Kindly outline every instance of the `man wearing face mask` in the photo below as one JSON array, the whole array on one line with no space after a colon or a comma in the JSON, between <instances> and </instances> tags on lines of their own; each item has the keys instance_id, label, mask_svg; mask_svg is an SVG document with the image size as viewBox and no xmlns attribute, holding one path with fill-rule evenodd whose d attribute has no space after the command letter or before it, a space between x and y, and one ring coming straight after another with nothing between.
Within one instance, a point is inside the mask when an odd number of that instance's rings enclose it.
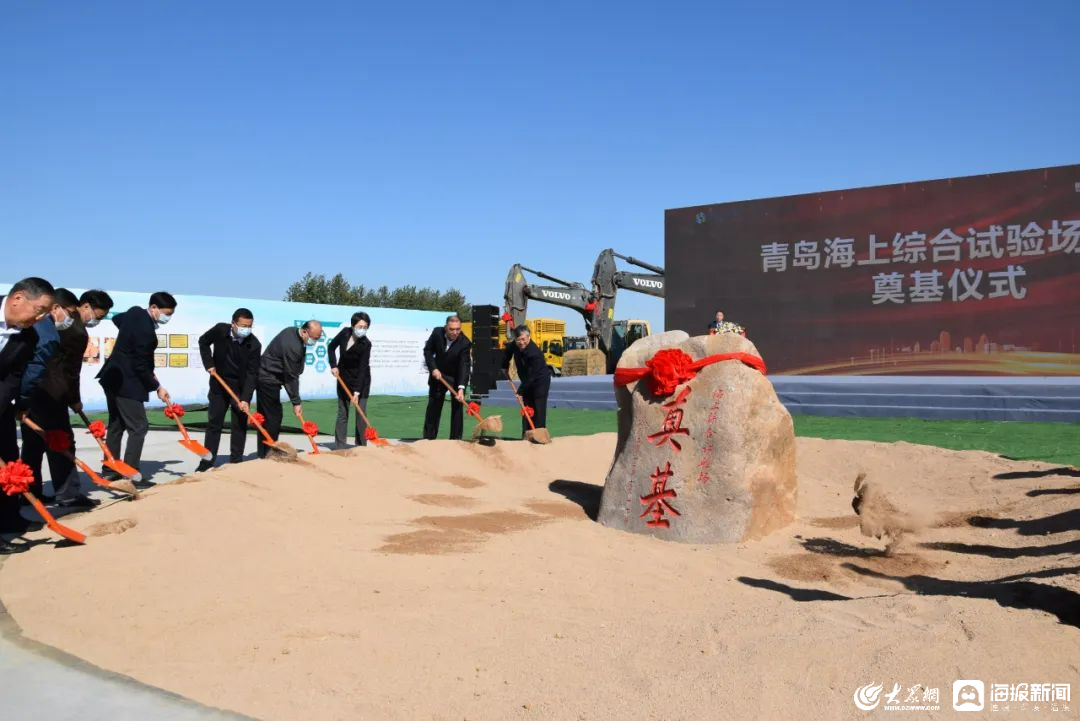
<instances>
[{"instance_id":1,"label":"man wearing face mask","mask_svg":"<svg viewBox=\"0 0 1080 721\"><path fill-rule=\"evenodd\" d=\"M127 311L114 316L112 320L119 330L111 354L96 377L105 393L109 414L109 420L106 441L113 456L120 459L123 436L126 431L129 435L127 447L122 460L138 470L148 426L145 405L152 390L165 405L172 403L168 391L159 383L154 371L154 354L158 345L157 330L169 322L177 306L177 301L170 293L159 291L150 296L148 307L134 306ZM103 469L102 475L110 480L119 480L120 475L109 469ZM146 488L154 485L146 480L135 481L136 487Z\"/></svg>"},{"instance_id":2,"label":"man wearing face mask","mask_svg":"<svg viewBox=\"0 0 1080 721\"><path fill-rule=\"evenodd\" d=\"M350 408L354 397L365 413L371 384L370 367L371 343L367 336L371 321L370 317L365 311L352 314L350 326L342 329L328 345L328 359L332 374L342 380L352 393L352 398L338 383L338 407L335 428L335 442L338 449L346 448ZM367 426L360 414L356 412L355 427L356 445L367 446L364 435ZM340 349L340 361L337 354Z\"/></svg>"},{"instance_id":3,"label":"man wearing face mask","mask_svg":"<svg viewBox=\"0 0 1080 721\"><path fill-rule=\"evenodd\" d=\"M471 341L462 334L460 316L452 315L447 318L445 327L434 329L425 345L424 354L425 362L430 373L429 382L429 395L423 431L424 438L431 440L437 438L446 389L440 381L444 380L456 389L455 395L458 401L464 401L464 390L470 380L471 360L470 352ZM461 440L463 433L463 404L452 400L451 415L450 440Z\"/></svg>"},{"instance_id":4,"label":"man wearing face mask","mask_svg":"<svg viewBox=\"0 0 1080 721\"><path fill-rule=\"evenodd\" d=\"M226 412L231 408L230 439L230 464L243 461L247 431L247 418L258 375L262 343L253 335L253 314L248 308L239 308L234 312L231 323L218 323L200 337L199 346L203 364L208 372L215 371L241 399L239 406L235 405L217 379L211 376L209 383L208 424L203 445L213 454L217 455ZM201 461L195 472L202 472L214 467L214 459Z\"/></svg>"},{"instance_id":5,"label":"man wearing face mask","mask_svg":"<svg viewBox=\"0 0 1080 721\"><path fill-rule=\"evenodd\" d=\"M6 463L20 459L15 418L21 418L25 411L21 394L22 378L26 367L33 357L38 339L33 325L48 313L54 305L54 288L47 280L31 277L16 282L7 296L0 296L0 456ZM0 493L0 533L23 532L28 524L18 513L21 497ZM26 546L15 546L0 538L0 555L25 550Z\"/></svg>"},{"instance_id":6,"label":"man wearing face mask","mask_svg":"<svg viewBox=\"0 0 1080 721\"><path fill-rule=\"evenodd\" d=\"M532 418L533 424L536 428L546 428L546 409L551 380L551 373L548 367L543 353L531 339L531 334L526 324L513 328L514 341L506 346L502 363L503 370L508 371L511 360L514 362L520 382L518 393L526 406L533 408L534 414ZM523 436L527 430L531 429L526 418L522 417Z\"/></svg>"},{"instance_id":7,"label":"man wearing face mask","mask_svg":"<svg viewBox=\"0 0 1080 721\"><path fill-rule=\"evenodd\" d=\"M49 431L59 431L67 436L69 445L74 446L74 435L70 422L69 407L77 411L82 410L80 380L82 359L88 340L86 323L96 323L108 313L114 303L107 293L98 290L86 291L80 299L65 288L56 290L54 307L50 314L59 333L59 346L41 369L40 377L29 397L29 417L39 426ZM73 461L65 454L47 450L45 441L24 423L22 430L22 460L34 470L35 479L31 491L42 498L42 457L47 453L54 490L58 504L66 508L90 508L98 504L83 494ZM36 355L27 371L40 361Z\"/></svg>"},{"instance_id":8,"label":"man wearing face mask","mask_svg":"<svg viewBox=\"0 0 1080 721\"><path fill-rule=\"evenodd\" d=\"M305 369L307 353L315 347L322 336L322 326L318 320L309 320L298 328L291 326L284 329L271 341L261 357L257 382L257 409L265 417L264 428L274 441L279 437L283 414L279 391L284 388L293 407L294 414L299 419L302 415L302 403L299 391L299 378ZM264 458L271 448L261 441L258 445L258 457Z\"/></svg>"}]
</instances>

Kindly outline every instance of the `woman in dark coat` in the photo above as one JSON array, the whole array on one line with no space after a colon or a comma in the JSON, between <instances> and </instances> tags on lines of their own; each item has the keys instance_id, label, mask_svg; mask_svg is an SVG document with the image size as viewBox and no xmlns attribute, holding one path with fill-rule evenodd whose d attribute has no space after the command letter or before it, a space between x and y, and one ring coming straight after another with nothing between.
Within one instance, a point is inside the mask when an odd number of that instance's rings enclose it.
<instances>
[{"instance_id":1,"label":"woman in dark coat","mask_svg":"<svg viewBox=\"0 0 1080 721\"><path fill-rule=\"evenodd\" d=\"M370 390L370 356L372 344L366 336L372 319L366 312L353 313L350 326L342 329L328 345L328 357L332 375L345 382L352 394L352 398L338 383L338 407L335 428L335 441L338 449L347 447L348 422L352 399L356 398L361 408L366 412L366 405ZM355 420L356 444L363 446L367 444L365 433L367 425L358 412Z\"/></svg>"}]
</instances>

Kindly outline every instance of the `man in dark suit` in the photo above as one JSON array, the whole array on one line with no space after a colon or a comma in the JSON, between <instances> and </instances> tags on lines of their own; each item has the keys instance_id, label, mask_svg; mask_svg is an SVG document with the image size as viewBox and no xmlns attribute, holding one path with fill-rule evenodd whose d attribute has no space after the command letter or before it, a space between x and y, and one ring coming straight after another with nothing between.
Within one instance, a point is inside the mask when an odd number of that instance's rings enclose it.
<instances>
[{"instance_id":1,"label":"man in dark suit","mask_svg":"<svg viewBox=\"0 0 1080 721\"><path fill-rule=\"evenodd\" d=\"M230 463L240 463L243 459L247 430L247 417L255 390L261 354L261 342L252 334L253 314L248 308L239 308L234 312L231 323L218 323L200 337L199 346L203 364L208 372L215 371L240 398L240 406L235 405L217 379L210 377L208 399L208 421L204 445L216 457L226 413L231 407ZM201 461L195 472L202 472L214 467L214 459Z\"/></svg>"},{"instance_id":2,"label":"man in dark suit","mask_svg":"<svg viewBox=\"0 0 1080 721\"><path fill-rule=\"evenodd\" d=\"M307 364L307 354L317 345L323 334L322 324L316 320L308 320L298 328L293 326L286 327L270 342L261 357L257 381L257 410L265 416L264 428L273 440L278 441L283 415L280 392L284 388L293 407L293 411L298 420L302 417L302 401L300 396L299 379ZM271 448L260 441L257 448L259 458L265 458Z\"/></svg>"},{"instance_id":3,"label":"man in dark suit","mask_svg":"<svg viewBox=\"0 0 1080 721\"><path fill-rule=\"evenodd\" d=\"M350 326L342 329L328 345L327 354L332 375L340 379L351 392L351 396L338 384L338 409L335 425L335 444L338 449L346 448L349 412L354 399L365 413L371 385L370 358L372 345L367 335L372 320L367 312L357 312L352 315ZM355 425L355 439L358 446L367 446L365 435L367 426L360 414L356 412ZM337 355L340 350L340 361Z\"/></svg>"},{"instance_id":4,"label":"man in dark suit","mask_svg":"<svg viewBox=\"0 0 1080 721\"><path fill-rule=\"evenodd\" d=\"M514 362L520 383L517 390L525 405L534 408L533 425L537 428L546 428L546 407L550 388L551 374L543 353L531 339L531 333L525 324L512 329L514 341L506 346L502 364L503 371L508 371L511 360ZM532 428L523 416L522 421L523 434Z\"/></svg>"},{"instance_id":5,"label":"man in dark suit","mask_svg":"<svg viewBox=\"0 0 1080 721\"><path fill-rule=\"evenodd\" d=\"M447 318L444 328L435 328L424 347L425 363L430 373L429 384L429 395L423 431L424 439L434 440L438 434L446 388L439 380L444 380L452 387L456 388L455 397L460 401L464 401L464 390L469 382L471 369L470 340L461 333L461 319L455 314ZM463 435L463 404L452 401L450 439L459 441Z\"/></svg>"},{"instance_id":6,"label":"man in dark suit","mask_svg":"<svg viewBox=\"0 0 1080 721\"><path fill-rule=\"evenodd\" d=\"M69 408L81 411L80 373L88 339L85 323L104 317L113 304L111 298L103 291L87 291L81 300L65 288L56 289L54 309L45 318L55 323L58 345L52 356L42 360L40 343L24 377L23 390L29 399L29 418L47 431L64 433L67 437L69 446L74 446L74 434L71 426ZM81 493L81 485L73 462L67 454L48 450L46 441L24 423L22 430L22 460L34 471L35 481L31 491L43 499L42 478L42 463L44 455L48 457L53 487L59 506L67 508L92 508L98 503ZM33 380L30 372L35 371Z\"/></svg>"},{"instance_id":7,"label":"man in dark suit","mask_svg":"<svg viewBox=\"0 0 1080 721\"><path fill-rule=\"evenodd\" d=\"M126 431L129 435L127 447L122 459L134 468L139 469L143 446L148 429L145 405L152 390L165 405L172 403L168 391L159 383L154 371L154 354L158 346L157 329L169 322L177 306L177 300L170 294L160 290L150 296L148 307L135 306L113 317L118 333L112 352L97 377L105 393L109 415L109 421L106 439L109 448L114 457L120 458L123 435ZM104 468L101 474L110 480L119 480L119 473ZM148 487L154 484L144 480L134 482L137 487Z\"/></svg>"},{"instance_id":8,"label":"man in dark suit","mask_svg":"<svg viewBox=\"0 0 1080 721\"><path fill-rule=\"evenodd\" d=\"M54 303L55 288L44 279L33 277L16 282L7 296L0 296L0 456L6 463L19 459L16 425L16 417L21 418L26 411L21 392L23 373L34 354L37 342L37 335L32 326L50 311ZM18 512L21 499L17 496L8 496L0 491L0 533L22 532L27 525ZM0 554L13 552L23 549L0 539Z\"/></svg>"}]
</instances>

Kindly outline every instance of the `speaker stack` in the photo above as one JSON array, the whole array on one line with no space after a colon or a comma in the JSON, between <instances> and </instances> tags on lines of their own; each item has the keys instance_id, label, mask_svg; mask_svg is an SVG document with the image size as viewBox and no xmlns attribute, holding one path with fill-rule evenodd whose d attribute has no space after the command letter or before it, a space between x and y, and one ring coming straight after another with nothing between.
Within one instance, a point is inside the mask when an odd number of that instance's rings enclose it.
<instances>
[{"instance_id":1,"label":"speaker stack","mask_svg":"<svg viewBox=\"0 0 1080 721\"><path fill-rule=\"evenodd\" d=\"M471 384L473 395L486 395L495 388L500 372L502 353L499 347L500 323L499 307L491 305L477 305L472 307L473 329L472 345L473 363Z\"/></svg>"}]
</instances>

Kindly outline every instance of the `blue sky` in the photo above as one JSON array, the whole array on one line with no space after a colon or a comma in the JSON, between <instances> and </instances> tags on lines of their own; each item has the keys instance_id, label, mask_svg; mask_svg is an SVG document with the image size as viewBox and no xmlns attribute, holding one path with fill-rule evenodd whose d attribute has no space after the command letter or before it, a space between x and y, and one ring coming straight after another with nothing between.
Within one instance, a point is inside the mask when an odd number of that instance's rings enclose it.
<instances>
[{"instance_id":1,"label":"blue sky","mask_svg":"<svg viewBox=\"0 0 1080 721\"><path fill-rule=\"evenodd\" d=\"M746 3L585 3L143 2L6 0L0 10L0 242L7 249L1 281L37 273L60 285L277 298L303 272L337 273L364 284L458 286L474 302L500 303L506 270L516 261L587 285L596 254L606 247L662 264L664 208L814 191L1073 163L1080 161L1080 53L1075 52L1080 2L900 2ZM662 321L662 302L627 292L620 296L617 315ZM539 303L530 315L574 316Z\"/></svg>"}]
</instances>

